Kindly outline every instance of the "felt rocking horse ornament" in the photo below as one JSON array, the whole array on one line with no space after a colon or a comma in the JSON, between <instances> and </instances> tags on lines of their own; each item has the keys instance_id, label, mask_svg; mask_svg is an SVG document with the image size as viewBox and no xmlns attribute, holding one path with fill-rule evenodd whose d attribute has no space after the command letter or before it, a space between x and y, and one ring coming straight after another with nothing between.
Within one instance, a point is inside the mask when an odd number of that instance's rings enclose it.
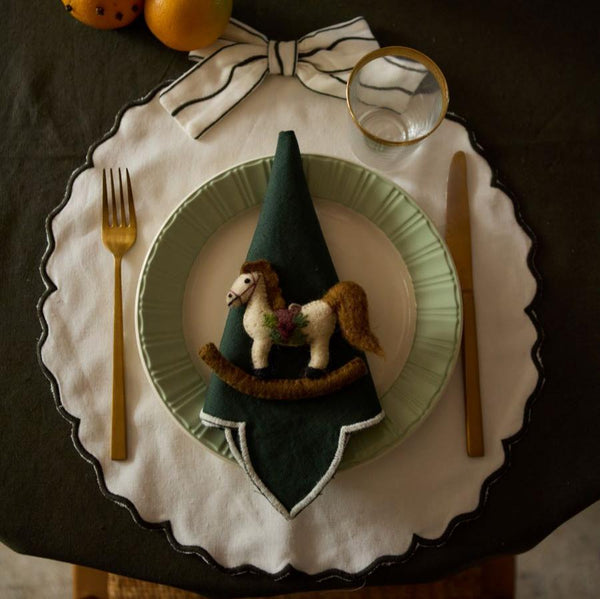
<instances>
[{"instance_id":1,"label":"felt rocking horse ornament","mask_svg":"<svg viewBox=\"0 0 600 599\"><path fill-rule=\"evenodd\" d=\"M230 364L219 354L215 347L209 344L200 350L200 355L220 378L238 390L268 399L298 399L323 395L351 383L367 373L367 368L362 358L355 358L332 373L325 373L329 362L329 343L337 322L345 340L357 349L383 356L383 351L369 326L367 296L361 286L351 281L339 282L329 289L322 298L303 304L291 304L286 308L276 271L266 259L244 263L240 276L234 281L227 295L227 304L230 308L246 306L243 318L243 328L252 340L251 355L254 376L261 380L270 378L269 354L273 345L293 347L308 345L310 349L310 360L304 371L304 376L309 379L322 379L313 383L299 379L277 380L261 383Z\"/></svg>"},{"instance_id":2,"label":"felt rocking horse ornament","mask_svg":"<svg viewBox=\"0 0 600 599\"><path fill-rule=\"evenodd\" d=\"M245 261L238 276L224 293L229 310L220 347L210 342L200 349L200 355L213 371L200 417L204 424L222 429L231 453L263 496L286 518L293 518L322 492L337 470L350 436L379 423L384 417L363 351L382 356L383 351L369 322L367 295L361 286L351 281L339 281L324 238L303 170L302 160L294 132L281 132L256 229ZM297 303L286 304L284 296Z\"/></svg>"}]
</instances>

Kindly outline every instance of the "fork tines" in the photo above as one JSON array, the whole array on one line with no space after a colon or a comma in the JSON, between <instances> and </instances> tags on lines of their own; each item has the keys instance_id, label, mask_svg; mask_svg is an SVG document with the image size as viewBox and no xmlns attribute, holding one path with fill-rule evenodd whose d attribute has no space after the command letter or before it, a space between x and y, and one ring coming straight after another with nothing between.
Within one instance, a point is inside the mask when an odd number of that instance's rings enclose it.
<instances>
[{"instance_id":1,"label":"fork tines","mask_svg":"<svg viewBox=\"0 0 600 599\"><path fill-rule=\"evenodd\" d=\"M125 202L121 172L121 168L118 168L119 202L119 210L117 207L117 202L115 188L115 183L113 173L113 169L109 169L111 194L110 204L108 200L106 169L103 169L102 190L103 218L103 227L123 227L136 226L136 221L132 190L129 172L125 168L127 189L127 211L125 207Z\"/></svg>"}]
</instances>

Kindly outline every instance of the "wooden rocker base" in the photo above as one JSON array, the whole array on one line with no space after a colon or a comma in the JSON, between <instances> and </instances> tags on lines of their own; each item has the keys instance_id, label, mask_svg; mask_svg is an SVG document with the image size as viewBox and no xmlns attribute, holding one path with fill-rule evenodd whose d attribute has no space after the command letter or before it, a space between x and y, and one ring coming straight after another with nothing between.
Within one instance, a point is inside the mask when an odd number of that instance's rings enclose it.
<instances>
[{"instance_id":1,"label":"wooden rocker base","mask_svg":"<svg viewBox=\"0 0 600 599\"><path fill-rule=\"evenodd\" d=\"M199 356L215 373L222 381L241 393L255 397L266 399L293 400L318 397L341 389L367 374L368 370L365 362L359 357L354 358L339 368L317 379L302 378L298 379L279 379L263 380L249 374L226 359L213 343L208 343L200 349Z\"/></svg>"}]
</instances>

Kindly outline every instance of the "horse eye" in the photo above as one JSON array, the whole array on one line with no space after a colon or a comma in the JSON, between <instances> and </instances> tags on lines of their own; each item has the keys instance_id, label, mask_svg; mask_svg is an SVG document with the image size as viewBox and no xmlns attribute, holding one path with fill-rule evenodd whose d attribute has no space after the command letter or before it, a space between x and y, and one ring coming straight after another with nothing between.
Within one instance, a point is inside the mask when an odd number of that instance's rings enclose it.
<instances>
[{"instance_id":1,"label":"horse eye","mask_svg":"<svg viewBox=\"0 0 600 599\"><path fill-rule=\"evenodd\" d=\"M232 297L232 293L228 293L227 296L228 297Z\"/></svg>"},{"instance_id":2,"label":"horse eye","mask_svg":"<svg viewBox=\"0 0 600 599\"><path fill-rule=\"evenodd\" d=\"M244 282L245 284L249 284L251 281L251 279L250 278L246 278L245 280L244 278Z\"/></svg>"}]
</instances>

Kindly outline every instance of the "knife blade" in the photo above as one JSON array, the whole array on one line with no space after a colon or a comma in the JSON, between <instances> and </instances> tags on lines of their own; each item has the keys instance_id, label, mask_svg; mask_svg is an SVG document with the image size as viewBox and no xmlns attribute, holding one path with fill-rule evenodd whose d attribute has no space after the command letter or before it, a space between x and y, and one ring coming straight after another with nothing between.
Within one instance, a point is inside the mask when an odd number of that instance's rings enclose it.
<instances>
[{"instance_id":1,"label":"knife blade","mask_svg":"<svg viewBox=\"0 0 600 599\"><path fill-rule=\"evenodd\" d=\"M463 374L465 397L466 445L468 455L472 457L480 457L484 455L483 429L480 386L475 306L473 288L472 255L466 154L460 151L454 154L449 171L447 191L446 241L454 261L460 283L463 307L463 333L462 342Z\"/></svg>"}]
</instances>

